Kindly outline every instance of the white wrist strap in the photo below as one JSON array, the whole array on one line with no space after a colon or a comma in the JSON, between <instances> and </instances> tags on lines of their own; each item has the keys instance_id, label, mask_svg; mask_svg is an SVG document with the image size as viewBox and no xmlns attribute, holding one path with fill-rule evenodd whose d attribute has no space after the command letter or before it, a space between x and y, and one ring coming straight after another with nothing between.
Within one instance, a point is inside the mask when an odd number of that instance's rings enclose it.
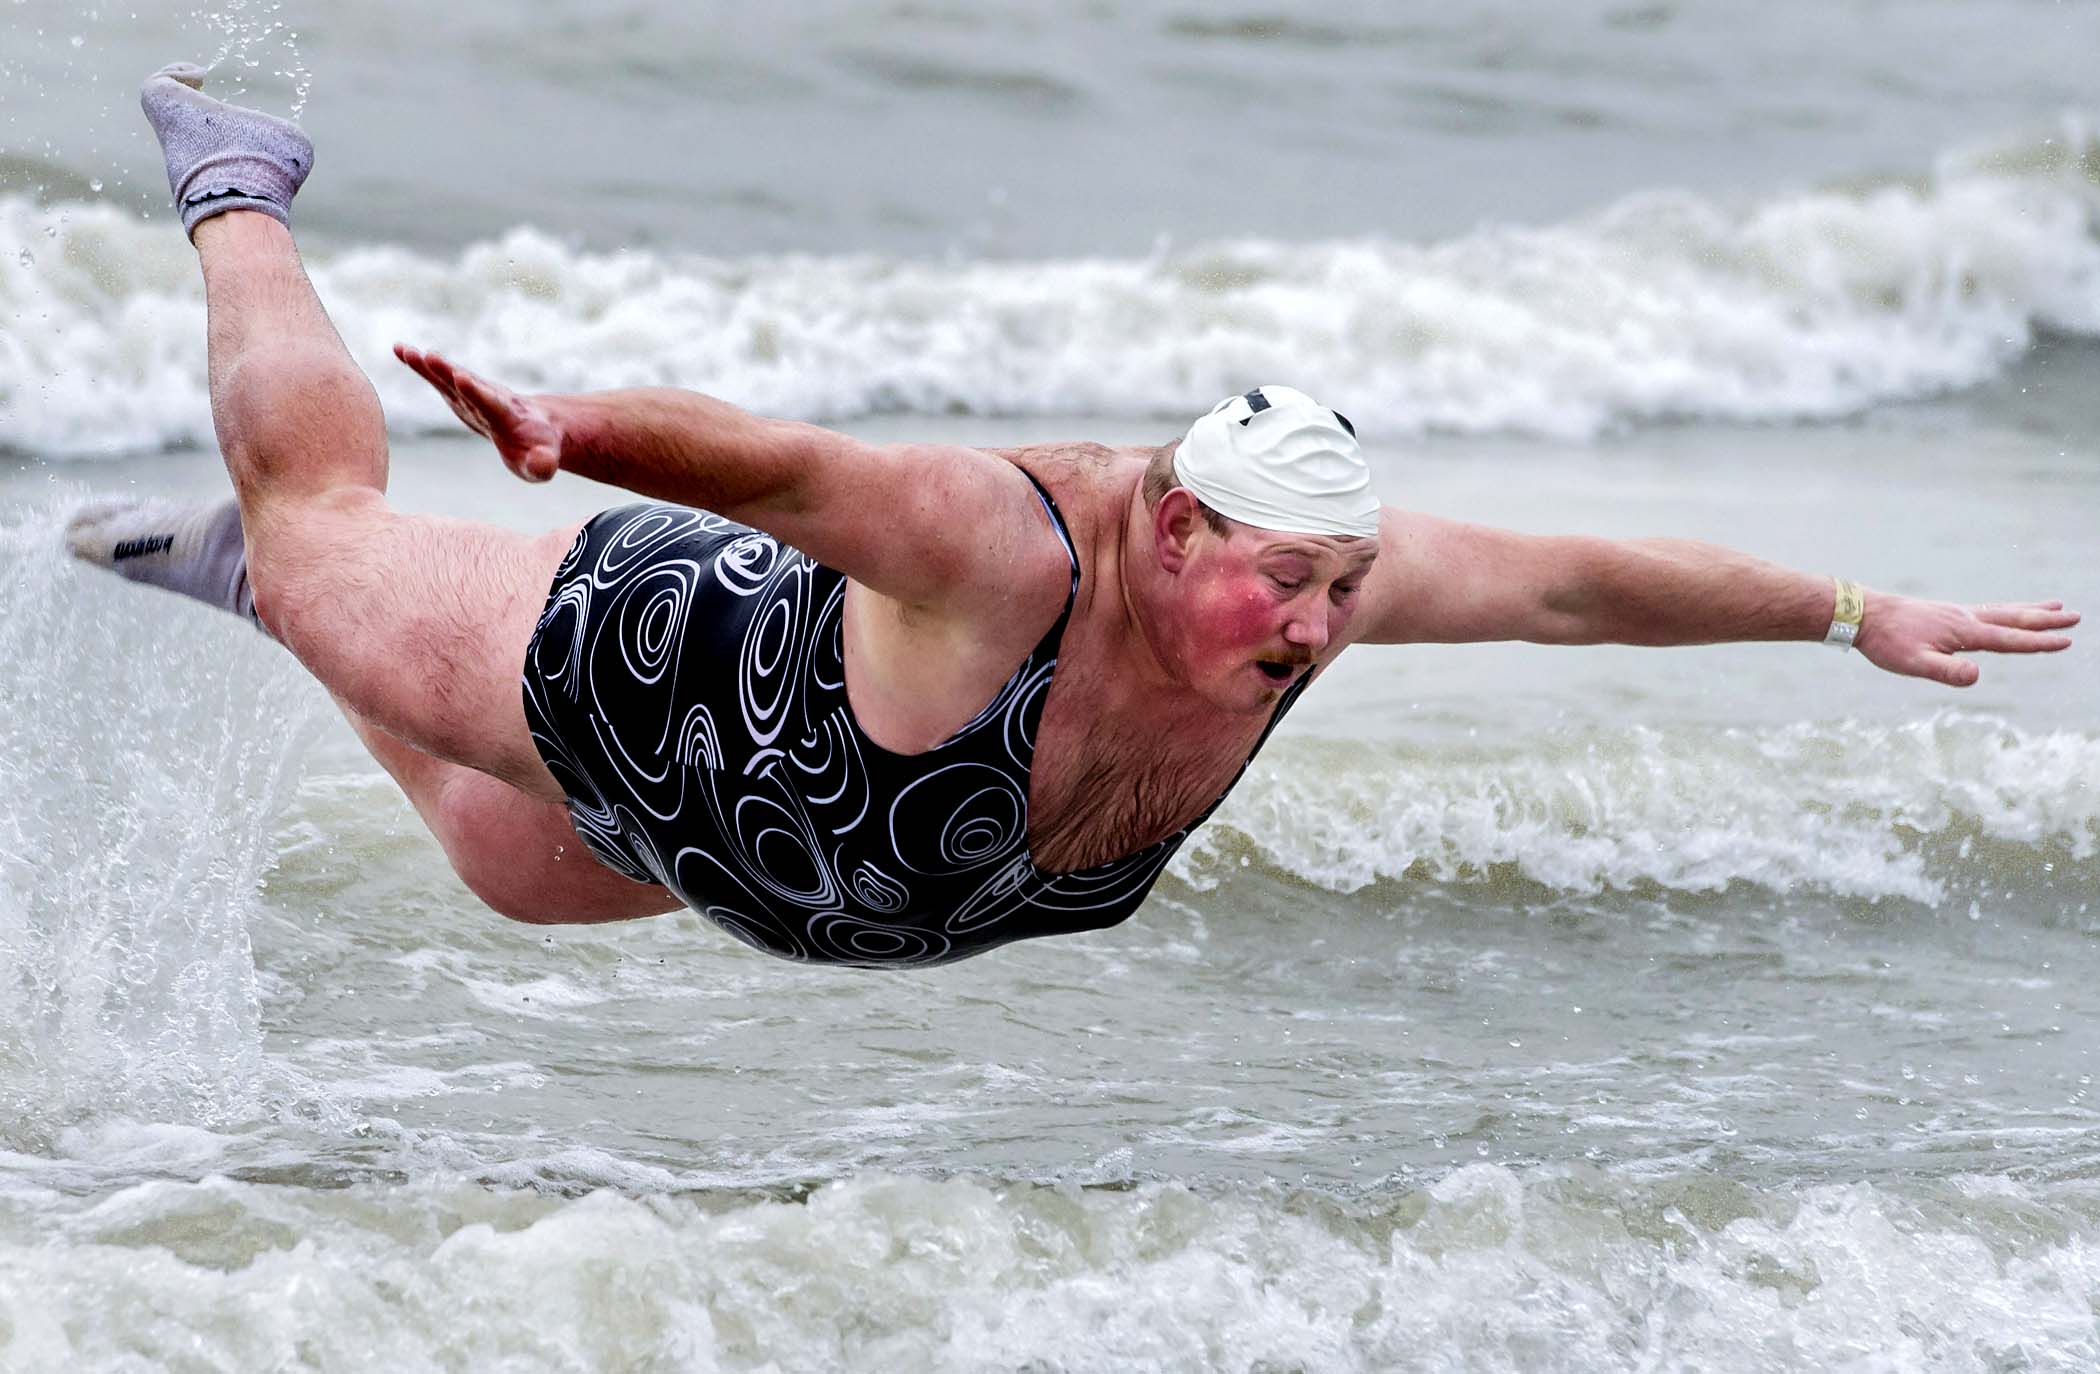
<instances>
[{"instance_id":1,"label":"white wrist strap","mask_svg":"<svg viewBox=\"0 0 2100 1374\"><path fill-rule=\"evenodd\" d=\"M1862 589L1857 584L1841 578L1833 578L1835 593L1833 618L1823 642L1847 651L1854 646L1863 621L1864 601Z\"/></svg>"}]
</instances>

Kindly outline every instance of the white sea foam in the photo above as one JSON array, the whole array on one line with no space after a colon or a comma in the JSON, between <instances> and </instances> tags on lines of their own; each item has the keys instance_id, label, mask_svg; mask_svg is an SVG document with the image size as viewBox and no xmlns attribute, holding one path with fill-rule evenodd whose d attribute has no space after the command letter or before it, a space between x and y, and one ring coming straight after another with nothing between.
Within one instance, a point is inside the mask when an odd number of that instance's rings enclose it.
<instances>
[{"instance_id":1,"label":"white sea foam","mask_svg":"<svg viewBox=\"0 0 2100 1374\"><path fill-rule=\"evenodd\" d=\"M1738 206L1665 190L1632 196L1588 217L1537 228L1489 226L1447 241L1233 242L1162 248L1145 259L926 262L868 257L715 259L654 252L586 253L524 228L443 258L378 244L311 256L313 276L351 350L377 381L392 424L402 433L455 428L441 403L386 355L397 338L443 349L522 388L571 390L647 383L695 386L770 413L824 420L886 411L1182 417L1255 380L1291 380L1345 406L1372 436L1500 431L1578 436L1667 416L1767 421L1825 418L1974 384L1998 373L2042 331L2100 334L2100 249L2092 132L2069 122L2049 142L1952 154L1919 183L1789 194ZM0 402L0 445L47 452L86 453L209 441L200 287L179 234L92 205L39 209L19 197L0 199Z\"/></svg>"},{"instance_id":2,"label":"white sea foam","mask_svg":"<svg viewBox=\"0 0 2100 1374\"><path fill-rule=\"evenodd\" d=\"M1952 712L1908 724L1805 724L1773 729L1628 729L1549 736L1503 752L1301 742L1275 745L1177 860L1174 873L1200 887L1212 886L1249 859L1338 892L1404 876L1463 883L1507 873L1561 892L1588 893L1647 885L1679 891L1716 892L1734 883L1936 903L1979 875L1998 887L2048 877L2089 897L2100 887L2100 736L2076 732L2030 733L1988 717Z\"/></svg>"},{"instance_id":3,"label":"white sea foam","mask_svg":"<svg viewBox=\"0 0 2100 1374\"><path fill-rule=\"evenodd\" d=\"M8 1356L22 1368L142 1367L164 1357L213 1368L437 1369L467 1360L520 1371L604 1368L807 1371L1085 1370L1197 1371L1536 1370L2088 1370L2099 1357L2100 1259L2080 1195L2015 1183L2009 1197L1927 1186L1899 1194L1861 1183L1769 1193L1714 1180L1648 1183L1475 1165L1365 1213L1265 1189L1205 1195L1162 1184L1103 1192L867 1176L826 1186L802 1203L593 1194L574 1201L429 1183L385 1192L280 1190L219 1181L142 1184L91 1204L39 1207L33 1230L0 1213L0 1290L44 1295L8 1309Z\"/></svg>"}]
</instances>

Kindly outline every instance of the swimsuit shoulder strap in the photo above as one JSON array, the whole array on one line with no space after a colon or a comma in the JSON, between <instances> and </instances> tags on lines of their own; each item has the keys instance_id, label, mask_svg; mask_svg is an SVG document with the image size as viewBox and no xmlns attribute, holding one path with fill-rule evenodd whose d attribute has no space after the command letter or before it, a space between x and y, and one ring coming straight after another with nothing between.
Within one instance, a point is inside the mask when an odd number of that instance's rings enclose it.
<instances>
[{"instance_id":1,"label":"swimsuit shoulder strap","mask_svg":"<svg viewBox=\"0 0 2100 1374\"><path fill-rule=\"evenodd\" d=\"M1054 654L1074 608L1080 583L1080 561L1067 525L1054 499L1042 482L1026 469L1016 464L1017 468L1033 487L1055 534L1066 551L1070 570L1070 581L1064 609L1036 651L1039 657L1046 647Z\"/></svg>"}]
</instances>

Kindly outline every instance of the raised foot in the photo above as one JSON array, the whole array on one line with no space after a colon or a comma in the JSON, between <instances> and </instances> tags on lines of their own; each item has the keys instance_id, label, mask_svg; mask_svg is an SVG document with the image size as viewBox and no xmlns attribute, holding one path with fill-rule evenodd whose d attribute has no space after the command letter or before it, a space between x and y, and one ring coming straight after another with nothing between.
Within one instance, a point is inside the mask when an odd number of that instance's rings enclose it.
<instances>
[{"instance_id":1,"label":"raised foot","mask_svg":"<svg viewBox=\"0 0 2100 1374\"><path fill-rule=\"evenodd\" d=\"M289 224L289 207L312 167L312 143L296 125L271 115L222 102L201 92L206 71L193 63L179 62L167 65L147 79L141 89L141 105L162 147L171 192L187 234L205 218L232 210L255 210Z\"/></svg>"}]
</instances>

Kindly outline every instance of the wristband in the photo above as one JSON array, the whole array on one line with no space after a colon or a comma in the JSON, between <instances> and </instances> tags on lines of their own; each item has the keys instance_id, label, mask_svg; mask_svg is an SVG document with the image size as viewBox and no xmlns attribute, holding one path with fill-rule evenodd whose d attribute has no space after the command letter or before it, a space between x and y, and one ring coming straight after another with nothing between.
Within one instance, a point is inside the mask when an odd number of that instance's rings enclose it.
<instances>
[{"instance_id":1,"label":"wristband","mask_svg":"<svg viewBox=\"0 0 2100 1374\"><path fill-rule=\"evenodd\" d=\"M1848 650L1853 647L1861 628L1864 611L1864 599L1862 589L1857 584L1841 578L1832 578L1836 589L1832 621L1822 643Z\"/></svg>"}]
</instances>

